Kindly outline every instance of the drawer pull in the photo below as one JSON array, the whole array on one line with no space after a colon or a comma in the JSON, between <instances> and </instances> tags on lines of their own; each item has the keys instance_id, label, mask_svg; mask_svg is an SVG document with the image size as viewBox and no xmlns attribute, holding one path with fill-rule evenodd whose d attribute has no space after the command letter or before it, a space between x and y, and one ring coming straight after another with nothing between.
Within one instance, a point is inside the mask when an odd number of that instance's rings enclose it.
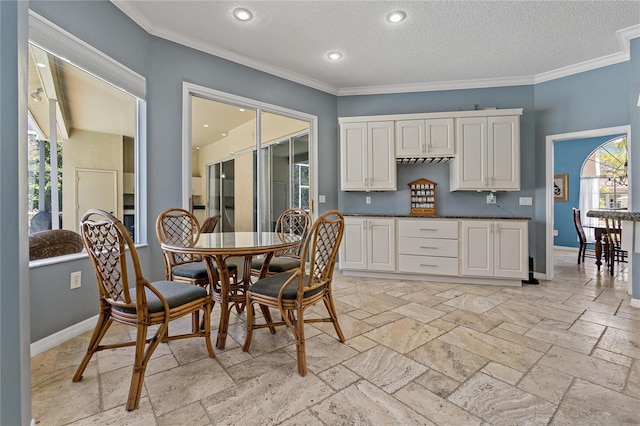
<instances>
[{"instance_id":1,"label":"drawer pull","mask_svg":"<svg viewBox=\"0 0 640 426\"><path fill-rule=\"evenodd\" d=\"M422 246L419 248L424 249L432 249L434 250L438 248L436 247L432 247Z\"/></svg>"},{"instance_id":2,"label":"drawer pull","mask_svg":"<svg viewBox=\"0 0 640 426\"><path fill-rule=\"evenodd\" d=\"M420 228L420 231L437 231L437 229L425 228Z\"/></svg>"},{"instance_id":3,"label":"drawer pull","mask_svg":"<svg viewBox=\"0 0 640 426\"><path fill-rule=\"evenodd\" d=\"M437 265L425 264L420 264L420 266L425 267L437 267Z\"/></svg>"}]
</instances>

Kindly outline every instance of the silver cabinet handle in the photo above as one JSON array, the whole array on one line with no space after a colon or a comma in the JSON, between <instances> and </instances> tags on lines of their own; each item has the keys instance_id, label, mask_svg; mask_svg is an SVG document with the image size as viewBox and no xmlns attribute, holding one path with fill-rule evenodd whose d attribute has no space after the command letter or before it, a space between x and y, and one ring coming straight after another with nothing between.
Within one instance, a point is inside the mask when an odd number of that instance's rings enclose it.
<instances>
[{"instance_id":1,"label":"silver cabinet handle","mask_svg":"<svg viewBox=\"0 0 640 426\"><path fill-rule=\"evenodd\" d=\"M420 246L421 249L430 249L435 250L438 248L436 247L430 247L424 246Z\"/></svg>"},{"instance_id":2,"label":"silver cabinet handle","mask_svg":"<svg viewBox=\"0 0 640 426\"><path fill-rule=\"evenodd\" d=\"M420 228L420 231L437 231L437 229L424 228Z\"/></svg>"},{"instance_id":3,"label":"silver cabinet handle","mask_svg":"<svg viewBox=\"0 0 640 426\"><path fill-rule=\"evenodd\" d=\"M437 267L437 265L427 264L421 264L418 266L427 267Z\"/></svg>"}]
</instances>

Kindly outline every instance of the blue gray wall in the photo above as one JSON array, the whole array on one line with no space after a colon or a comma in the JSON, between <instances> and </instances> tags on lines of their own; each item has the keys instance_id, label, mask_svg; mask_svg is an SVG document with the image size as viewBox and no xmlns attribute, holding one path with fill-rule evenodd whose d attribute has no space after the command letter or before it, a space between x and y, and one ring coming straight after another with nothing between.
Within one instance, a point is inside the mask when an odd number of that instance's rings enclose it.
<instances>
[{"instance_id":1,"label":"blue gray wall","mask_svg":"<svg viewBox=\"0 0 640 426\"><path fill-rule=\"evenodd\" d=\"M554 237L554 245L568 247L578 247L578 243L577 236L573 222L573 215L572 208L579 208L580 182L581 170L584 162L591 153L601 145L620 135L606 136L580 139L566 140L554 143L554 174L568 174L568 200L565 202L554 202L554 227L558 232L558 236Z\"/></svg>"},{"instance_id":2,"label":"blue gray wall","mask_svg":"<svg viewBox=\"0 0 640 426\"><path fill-rule=\"evenodd\" d=\"M630 44L630 52L631 58L629 62L630 76L628 86L628 92L629 96L627 99L630 113L631 135L631 163L635 168L635 174L632 170L632 176L633 182L639 182L638 172L640 161L640 55L640 38L634 38ZM632 253L632 261L635 266L632 272L632 281L633 285L632 294L635 299L640 299L640 265L640 253ZM632 185L631 206L631 211L640 211L640 185Z\"/></svg>"}]
</instances>

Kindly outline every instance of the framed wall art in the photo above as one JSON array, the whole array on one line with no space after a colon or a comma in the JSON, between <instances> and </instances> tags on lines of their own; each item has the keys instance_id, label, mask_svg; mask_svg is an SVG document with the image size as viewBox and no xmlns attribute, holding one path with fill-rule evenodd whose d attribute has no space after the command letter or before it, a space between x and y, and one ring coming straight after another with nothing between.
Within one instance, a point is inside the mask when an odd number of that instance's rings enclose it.
<instances>
[{"instance_id":1,"label":"framed wall art","mask_svg":"<svg viewBox=\"0 0 640 426\"><path fill-rule=\"evenodd\" d=\"M555 174L553 183L554 187L553 186L554 200L556 202L564 202L568 201L568 174Z\"/></svg>"}]
</instances>

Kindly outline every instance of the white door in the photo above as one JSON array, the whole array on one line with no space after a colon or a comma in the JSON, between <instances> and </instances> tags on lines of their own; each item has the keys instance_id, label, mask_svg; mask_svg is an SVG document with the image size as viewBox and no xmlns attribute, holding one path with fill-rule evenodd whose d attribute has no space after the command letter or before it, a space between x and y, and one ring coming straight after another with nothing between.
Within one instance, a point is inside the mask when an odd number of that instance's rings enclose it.
<instances>
[{"instance_id":1,"label":"white door","mask_svg":"<svg viewBox=\"0 0 640 426\"><path fill-rule=\"evenodd\" d=\"M457 179L458 189L487 189L488 182L486 181L487 171L487 117L470 117L457 119L456 138L456 143L459 163L457 169L458 174Z\"/></svg>"},{"instance_id":2,"label":"white door","mask_svg":"<svg viewBox=\"0 0 640 426\"><path fill-rule=\"evenodd\" d=\"M366 189L367 169L367 123L346 123L341 125L341 136L340 140L341 152L341 190L362 190Z\"/></svg>"},{"instance_id":3,"label":"white door","mask_svg":"<svg viewBox=\"0 0 640 426\"><path fill-rule=\"evenodd\" d=\"M79 230L79 222L86 211L90 209L99 209L107 211L117 217L119 213L117 209L117 170L76 169L76 194L77 206L75 214L76 219L75 224L65 224L65 228Z\"/></svg>"},{"instance_id":4,"label":"white door","mask_svg":"<svg viewBox=\"0 0 640 426\"><path fill-rule=\"evenodd\" d=\"M488 168L489 186L493 188L506 190L511 189L520 189L520 177L519 126L519 117L515 116L509 116L505 117L488 117Z\"/></svg>"},{"instance_id":5,"label":"white door","mask_svg":"<svg viewBox=\"0 0 640 426\"><path fill-rule=\"evenodd\" d=\"M372 122L368 123L368 146L369 156L368 163L369 171L368 175L369 179L369 183L368 188L375 190L396 190L396 169L395 152L394 121L385 121L383 122Z\"/></svg>"},{"instance_id":6,"label":"white door","mask_svg":"<svg viewBox=\"0 0 640 426\"><path fill-rule=\"evenodd\" d=\"M489 221L474 220L472 221L462 221L462 251L461 255L462 263L462 275L475 276L486 276L490 277L494 275L493 258L494 258L493 249L493 241L492 228L493 222Z\"/></svg>"},{"instance_id":7,"label":"white door","mask_svg":"<svg viewBox=\"0 0 640 426\"><path fill-rule=\"evenodd\" d=\"M367 244L365 231L366 219L362 218L346 217L345 222L344 237L340 247L340 269L346 270L348 269L367 270Z\"/></svg>"},{"instance_id":8,"label":"white door","mask_svg":"<svg viewBox=\"0 0 640 426\"><path fill-rule=\"evenodd\" d=\"M428 156L446 156L454 154L454 119L450 118L444 118L440 119L431 119L425 121L425 136L426 152Z\"/></svg>"},{"instance_id":9,"label":"white door","mask_svg":"<svg viewBox=\"0 0 640 426\"><path fill-rule=\"evenodd\" d=\"M508 278L517 278L526 279L528 275L528 224L525 222L509 221L494 222L494 276Z\"/></svg>"},{"instance_id":10,"label":"white door","mask_svg":"<svg viewBox=\"0 0 640 426\"><path fill-rule=\"evenodd\" d=\"M383 271L395 271L395 219L382 219L376 218L374 219L368 219L367 229L368 239L367 252L368 270Z\"/></svg>"},{"instance_id":11,"label":"white door","mask_svg":"<svg viewBox=\"0 0 640 426\"><path fill-rule=\"evenodd\" d=\"M424 120L404 120L400 121L396 121L396 125L395 129L396 135L396 157L420 157L424 155L425 139L425 131Z\"/></svg>"}]
</instances>

